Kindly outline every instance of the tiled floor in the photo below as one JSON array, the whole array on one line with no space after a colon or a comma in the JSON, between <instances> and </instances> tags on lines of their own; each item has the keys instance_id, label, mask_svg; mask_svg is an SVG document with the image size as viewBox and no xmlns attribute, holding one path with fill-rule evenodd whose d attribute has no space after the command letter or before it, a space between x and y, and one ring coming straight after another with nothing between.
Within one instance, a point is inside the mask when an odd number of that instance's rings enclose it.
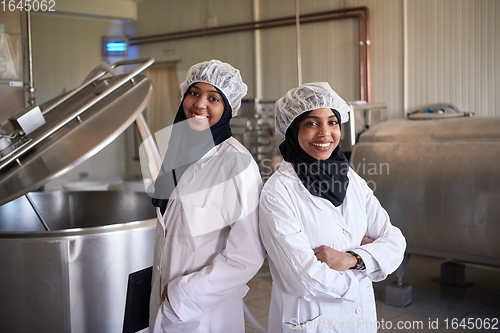
<instances>
[{"instance_id":1,"label":"tiled floor","mask_svg":"<svg viewBox=\"0 0 500 333\"><path fill-rule=\"evenodd\" d=\"M412 255L409 261L404 278L404 282L412 285L412 303L403 308L385 305L385 286L397 280L392 274L385 281L374 284L378 316L380 328L377 332L422 332L451 332L455 333L470 332L500 332L500 269L468 264L465 267L465 282L473 284L468 287L459 287L443 284L436 281L440 274L441 265L444 260ZM263 328L267 328L267 318L270 298L271 280L266 262L257 276L249 282L250 290L245 298L245 303L252 315ZM496 329L474 329L478 326L460 326L460 323L467 325L469 320L476 324L496 323ZM247 318L246 327L246 333L260 333Z\"/></svg>"}]
</instances>

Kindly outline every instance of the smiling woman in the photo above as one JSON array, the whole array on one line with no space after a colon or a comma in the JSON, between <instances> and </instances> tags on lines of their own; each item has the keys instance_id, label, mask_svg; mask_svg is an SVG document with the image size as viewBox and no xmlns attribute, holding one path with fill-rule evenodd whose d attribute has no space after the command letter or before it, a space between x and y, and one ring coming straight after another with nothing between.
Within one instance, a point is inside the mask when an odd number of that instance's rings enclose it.
<instances>
[{"instance_id":1,"label":"smiling woman","mask_svg":"<svg viewBox=\"0 0 500 333\"><path fill-rule=\"evenodd\" d=\"M304 151L313 157L319 160L325 160L330 157L334 149L338 146L340 139L340 127L338 119L333 110L326 108L319 108L310 112L299 124L299 144Z\"/></svg>"},{"instance_id":2,"label":"smiling woman","mask_svg":"<svg viewBox=\"0 0 500 333\"><path fill-rule=\"evenodd\" d=\"M268 332L275 332L332 332L341 326L343 332L376 332L376 315L372 281L380 281L396 269L402 260L405 247L405 240L400 231L390 223L389 217L365 182L350 167L339 146L341 124L348 120L349 105L336 94L326 82L307 83L291 90L275 103L276 131L286 138L279 147L284 160L278 170L268 179L261 193L259 211L261 236L268 255L273 281Z\"/></svg>"},{"instance_id":3,"label":"smiling woman","mask_svg":"<svg viewBox=\"0 0 500 333\"><path fill-rule=\"evenodd\" d=\"M186 80L180 84L182 100L175 118L167 150L160 174L156 180L153 203L157 208L158 222L157 226L150 305L150 332L244 332L243 299L248 289L246 284L255 274L263 263L264 255L258 232L258 201L262 182L257 165L248 151L231 134L230 119L236 116L241 104L241 98L247 93L247 87L243 82L239 71L228 64L214 60L193 65L188 71Z\"/></svg>"},{"instance_id":4,"label":"smiling woman","mask_svg":"<svg viewBox=\"0 0 500 333\"><path fill-rule=\"evenodd\" d=\"M193 130L199 131L203 131L216 124L222 117L225 105L223 98L219 90L212 85L203 82L199 82L190 86L183 102L184 114L187 119L190 126Z\"/></svg>"}]
</instances>

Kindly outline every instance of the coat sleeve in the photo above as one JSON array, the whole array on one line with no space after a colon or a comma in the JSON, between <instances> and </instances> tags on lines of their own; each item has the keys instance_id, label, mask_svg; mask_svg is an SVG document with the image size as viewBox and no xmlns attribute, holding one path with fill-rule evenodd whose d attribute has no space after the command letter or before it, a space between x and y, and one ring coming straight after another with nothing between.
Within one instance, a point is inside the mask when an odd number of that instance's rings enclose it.
<instances>
[{"instance_id":1,"label":"coat sleeve","mask_svg":"<svg viewBox=\"0 0 500 333\"><path fill-rule=\"evenodd\" d=\"M398 268L402 261L407 242L399 229L391 224L389 216L364 180L362 180L363 190L363 199L366 203L366 214L368 221L367 236L376 240L372 243L357 247L354 251L361 256L366 266L365 274L373 281L377 282L384 279Z\"/></svg>"},{"instance_id":2,"label":"coat sleeve","mask_svg":"<svg viewBox=\"0 0 500 333\"><path fill-rule=\"evenodd\" d=\"M269 257L277 271L285 289L288 294L308 300L315 298L340 298L352 301L356 300L359 279L354 271L337 271L329 268L327 264L321 262L317 259L306 235L301 228L301 224L292 207L291 201L284 194L287 190L283 187L275 188L270 191L265 191L261 197L259 209L260 213L260 229L261 237Z\"/></svg>"},{"instance_id":3,"label":"coat sleeve","mask_svg":"<svg viewBox=\"0 0 500 333\"><path fill-rule=\"evenodd\" d=\"M262 182L255 161L246 170L227 182L223 196L225 201L224 207L237 207L222 213L228 218L235 218L235 222L231 224L225 247L209 264L198 271L176 278L168 284L168 297L173 310L180 320L185 322L207 313L212 308L227 297L243 297L249 288L245 284L252 278L262 265L264 258L264 250L259 236L258 225L258 202Z\"/></svg>"}]
</instances>

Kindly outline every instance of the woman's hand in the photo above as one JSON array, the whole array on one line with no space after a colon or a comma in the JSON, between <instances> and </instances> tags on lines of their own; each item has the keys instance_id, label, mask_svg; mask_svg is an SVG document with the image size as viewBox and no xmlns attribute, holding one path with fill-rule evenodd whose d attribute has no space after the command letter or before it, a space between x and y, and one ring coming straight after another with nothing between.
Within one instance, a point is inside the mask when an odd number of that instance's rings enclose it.
<instances>
[{"instance_id":1,"label":"woman's hand","mask_svg":"<svg viewBox=\"0 0 500 333\"><path fill-rule=\"evenodd\" d=\"M166 285L165 286L161 295L160 302L164 302L165 300L169 301L168 298L168 284Z\"/></svg>"},{"instance_id":2,"label":"woman's hand","mask_svg":"<svg viewBox=\"0 0 500 333\"><path fill-rule=\"evenodd\" d=\"M315 249L314 250L315 255L318 260L325 263L332 269L339 271L345 271L356 265L357 259L352 255L348 253L338 251L334 249L324 245L323 245Z\"/></svg>"},{"instance_id":3,"label":"woman's hand","mask_svg":"<svg viewBox=\"0 0 500 333\"><path fill-rule=\"evenodd\" d=\"M375 241L375 240L367 236L364 236L362 240L360 245L363 245L371 243Z\"/></svg>"}]
</instances>

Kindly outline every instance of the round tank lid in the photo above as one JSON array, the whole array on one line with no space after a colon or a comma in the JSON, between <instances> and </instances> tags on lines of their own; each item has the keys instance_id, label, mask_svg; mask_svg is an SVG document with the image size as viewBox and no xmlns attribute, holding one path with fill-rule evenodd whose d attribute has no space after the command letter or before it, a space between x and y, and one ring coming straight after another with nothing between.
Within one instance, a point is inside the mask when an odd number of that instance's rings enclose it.
<instances>
[{"instance_id":1,"label":"round tank lid","mask_svg":"<svg viewBox=\"0 0 500 333\"><path fill-rule=\"evenodd\" d=\"M37 190L50 180L63 174L100 151L111 142L130 125L145 108L152 92L152 84L146 76L134 74L132 78L130 74L125 74L97 80L75 93L71 92L40 105L42 113L55 103L64 99L69 95L73 95L44 114L45 124L39 127L32 132L12 141L18 155L5 155L0 161L0 206L31 191Z\"/></svg>"}]
</instances>

